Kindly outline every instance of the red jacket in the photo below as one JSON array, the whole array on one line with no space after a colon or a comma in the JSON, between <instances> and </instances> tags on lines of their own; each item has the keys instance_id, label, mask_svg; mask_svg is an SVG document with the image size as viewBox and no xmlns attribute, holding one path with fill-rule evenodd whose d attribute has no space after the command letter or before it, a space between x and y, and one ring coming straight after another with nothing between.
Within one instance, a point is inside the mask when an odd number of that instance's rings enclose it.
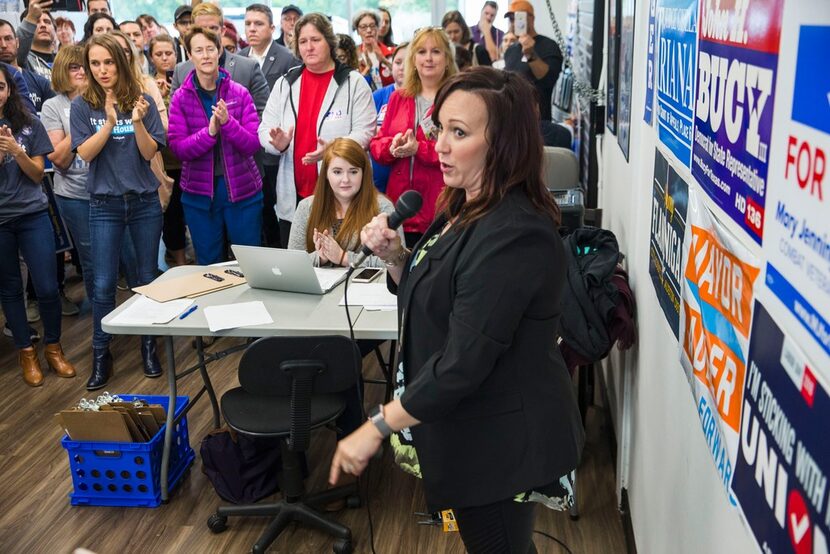
<instances>
[{"instance_id":1,"label":"red jacket","mask_svg":"<svg viewBox=\"0 0 830 554\"><path fill-rule=\"evenodd\" d=\"M369 147L373 159L380 164L391 166L386 193L393 204L403 192L412 189L417 190L423 197L422 209L413 217L404 222L404 231L421 233L425 232L435 217L435 208L438 197L444 186L444 182L435 148L436 138L427 139L420 124L414 131L419 146L415 156L408 158L395 158L390 153L390 145L395 135L415 127L415 98L402 95L400 91L395 91L390 98L382 127L371 141Z\"/></svg>"}]
</instances>

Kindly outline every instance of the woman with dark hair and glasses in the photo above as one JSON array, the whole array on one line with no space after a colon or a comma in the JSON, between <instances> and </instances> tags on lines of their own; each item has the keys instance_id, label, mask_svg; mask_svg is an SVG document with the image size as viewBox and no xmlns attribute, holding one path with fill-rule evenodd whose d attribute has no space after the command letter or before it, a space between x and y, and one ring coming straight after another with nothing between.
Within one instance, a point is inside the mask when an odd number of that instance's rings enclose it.
<instances>
[{"instance_id":1,"label":"woman with dark hair and glasses","mask_svg":"<svg viewBox=\"0 0 830 554\"><path fill-rule=\"evenodd\" d=\"M158 194L159 183L150 166L150 162L167 140L155 101L142 90L142 80L116 37L105 34L90 38L85 46L84 61L89 83L83 94L73 100L70 115L72 149L91 165L86 185L90 196L90 231L95 272L93 288L93 367L86 389L93 390L106 386L113 369L113 358L108 348L112 337L101 328L102 318L114 309L119 258L127 231L135 251L135 286L147 284L157 276L158 249L162 223L162 212ZM163 372L156 351L155 336L142 336L141 351L145 377L158 377Z\"/></svg>"},{"instance_id":2,"label":"woman with dark hair and glasses","mask_svg":"<svg viewBox=\"0 0 830 554\"><path fill-rule=\"evenodd\" d=\"M357 48L354 41L349 35L343 34L337 34L337 46L335 54L335 58L342 64L347 66L354 70L359 71L360 69L360 65L357 53ZM367 83L371 85L367 78Z\"/></svg>"},{"instance_id":3,"label":"woman with dark hair and glasses","mask_svg":"<svg viewBox=\"0 0 830 554\"><path fill-rule=\"evenodd\" d=\"M385 214L378 215L361 231L361 242L387 263L389 289L398 295L400 370L395 400L372 410L369 421L339 443L331 465L330 481L335 482L342 472L359 475L388 436L398 460L403 455L407 467L422 477L429 512L453 508L464 545L469 552L533 552L534 503L529 498L564 497L563 507L572 502L572 483L567 477L577 465L585 438L571 380L555 340L566 273L566 255L558 233L559 210L542 181L543 148L540 134L534 132L538 117L532 102L533 88L521 75L485 68L475 68L450 78L439 91L432 116L438 130L437 151L446 187L440 199L440 212L412 251L405 249Z\"/></svg>"},{"instance_id":4,"label":"woman with dark hair and glasses","mask_svg":"<svg viewBox=\"0 0 830 554\"><path fill-rule=\"evenodd\" d=\"M60 344L61 332L61 306L57 282L54 234L48 213L48 202L41 185L44 173L45 157L54 150L43 126L22 104L15 82L6 64L0 64L0 256L4 262L0 264L0 301L15 343L24 382L33 387L42 385L44 379L37 353L33 348L23 295L23 284L17 260L20 252L27 265L39 302L39 309L45 332L45 355L48 365L61 377L75 377L75 369L65 358Z\"/></svg>"}]
</instances>

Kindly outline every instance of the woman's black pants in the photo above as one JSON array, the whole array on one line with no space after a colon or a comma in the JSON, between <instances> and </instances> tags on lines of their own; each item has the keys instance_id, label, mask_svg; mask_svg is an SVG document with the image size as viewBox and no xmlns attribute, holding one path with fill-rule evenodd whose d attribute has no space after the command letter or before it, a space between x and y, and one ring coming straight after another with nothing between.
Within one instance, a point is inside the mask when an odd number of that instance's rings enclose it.
<instances>
[{"instance_id":1,"label":"woman's black pants","mask_svg":"<svg viewBox=\"0 0 830 554\"><path fill-rule=\"evenodd\" d=\"M466 549L470 554L536 554L536 549L532 541L535 502L519 503L510 498L505 500L482 506L453 509L460 533Z\"/></svg>"}]
</instances>

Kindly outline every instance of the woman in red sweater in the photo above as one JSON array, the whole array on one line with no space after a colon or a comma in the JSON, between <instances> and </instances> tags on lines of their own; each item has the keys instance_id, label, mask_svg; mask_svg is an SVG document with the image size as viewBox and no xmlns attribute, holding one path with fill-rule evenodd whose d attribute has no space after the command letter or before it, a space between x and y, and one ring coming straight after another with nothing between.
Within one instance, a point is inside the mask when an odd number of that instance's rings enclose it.
<instances>
[{"instance_id":1,"label":"woman in red sweater","mask_svg":"<svg viewBox=\"0 0 830 554\"><path fill-rule=\"evenodd\" d=\"M403 86L390 97L384 122L377 134L370 142L370 152L375 161L391 167L386 194L394 203L402 193L410 189L420 192L423 198L423 206L420 212L405 222L404 227L407 245L414 245L433 220L435 213L435 204L444 184L435 148L436 130L431 118L432 105L437 92L447 79L457 73L451 44L447 36L441 29L423 28L416 33L409 47Z\"/></svg>"}]
</instances>

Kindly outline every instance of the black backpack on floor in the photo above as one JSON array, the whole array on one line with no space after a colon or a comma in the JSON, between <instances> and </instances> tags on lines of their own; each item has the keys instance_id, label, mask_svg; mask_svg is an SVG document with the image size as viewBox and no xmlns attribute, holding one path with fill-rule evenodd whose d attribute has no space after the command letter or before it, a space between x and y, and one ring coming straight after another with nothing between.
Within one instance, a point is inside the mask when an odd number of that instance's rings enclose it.
<instances>
[{"instance_id":1,"label":"black backpack on floor","mask_svg":"<svg viewBox=\"0 0 830 554\"><path fill-rule=\"evenodd\" d=\"M236 433L226 428L222 428L207 434L201 443L200 452L203 463L203 471L213 485L218 495L226 501L237 504L250 504L273 494L279 489L277 478L281 468L280 442L278 438L255 438Z\"/></svg>"}]
</instances>

